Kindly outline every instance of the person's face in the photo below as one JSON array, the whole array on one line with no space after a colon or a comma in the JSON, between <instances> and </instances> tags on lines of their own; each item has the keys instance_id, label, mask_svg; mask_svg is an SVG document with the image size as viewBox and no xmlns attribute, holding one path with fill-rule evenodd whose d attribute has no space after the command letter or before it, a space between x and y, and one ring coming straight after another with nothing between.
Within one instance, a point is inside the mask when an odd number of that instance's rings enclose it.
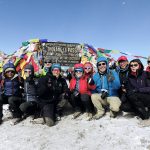
<instances>
[{"instance_id":1,"label":"person's face","mask_svg":"<svg viewBox=\"0 0 150 150\"><path fill-rule=\"evenodd\" d=\"M50 67L52 66L52 63L47 61L48 62L44 62L44 66L49 68Z\"/></svg>"},{"instance_id":2,"label":"person's face","mask_svg":"<svg viewBox=\"0 0 150 150\"><path fill-rule=\"evenodd\" d=\"M8 78L13 78L15 74L15 72L11 70L10 71L6 71L5 76Z\"/></svg>"},{"instance_id":3,"label":"person's face","mask_svg":"<svg viewBox=\"0 0 150 150\"><path fill-rule=\"evenodd\" d=\"M106 70L107 69L106 62L99 62L98 64L98 68L99 72L104 73Z\"/></svg>"},{"instance_id":4,"label":"person's face","mask_svg":"<svg viewBox=\"0 0 150 150\"><path fill-rule=\"evenodd\" d=\"M54 68L52 71L53 76L58 77L59 77L60 73L60 70L58 68Z\"/></svg>"},{"instance_id":5,"label":"person's face","mask_svg":"<svg viewBox=\"0 0 150 150\"><path fill-rule=\"evenodd\" d=\"M84 72L87 73L87 74L92 72L92 67L90 66L85 66L84 68Z\"/></svg>"},{"instance_id":6,"label":"person's face","mask_svg":"<svg viewBox=\"0 0 150 150\"><path fill-rule=\"evenodd\" d=\"M30 76L32 73L30 69L25 69L24 72L26 78Z\"/></svg>"},{"instance_id":7,"label":"person's face","mask_svg":"<svg viewBox=\"0 0 150 150\"><path fill-rule=\"evenodd\" d=\"M83 71L81 70L75 70L75 76L78 78L82 77L83 73Z\"/></svg>"},{"instance_id":8,"label":"person's face","mask_svg":"<svg viewBox=\"0 0 150 150\"><path fill-rule=\"evenodd\" d=\"M132 72L136 72L139 68L139 64L136 62L132 62L130 65L131 70Z\"/></svg>"},{"instance_id":9,"label":"person's face","mask_svg":"<svg viewBox=\"0 0 150 150\"><path fill-rule=\"evenodd\" d=\"M124 67L125 69L128 64L128 61L120 61L119 64L120 68L124 69Z\"/></svg>"}]
</instances>

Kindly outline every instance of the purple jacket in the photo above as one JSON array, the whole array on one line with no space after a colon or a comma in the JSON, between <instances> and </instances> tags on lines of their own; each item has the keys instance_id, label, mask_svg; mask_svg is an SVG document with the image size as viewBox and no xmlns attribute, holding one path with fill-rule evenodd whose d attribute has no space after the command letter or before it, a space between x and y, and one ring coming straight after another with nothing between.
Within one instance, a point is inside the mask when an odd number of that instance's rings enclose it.
<instances>
[{"instance_id":1,"label":"purple jacket","mask_svg":"<svg viewBox=\"0 0 150 150\"><path fill-rule=\"evenodd\" d=\"M132 91L143 93L149 93L150 95L150 78L148 76L147 72L143 71L142 73L141 71L141 74L137 76L137 77L130 74L128 80L127 89L127 93L130 93Z\"/></svg>"},{"instance_id":2,"label":"purple jacket","mask_svg":"<svg viewBox=\"0 0 150 150\"><path fill-rule=\"evenodd\" d=\"M136 63L140 64L141 67L138 71L137 69L136 76L134 75L132 75L130 66L129 68L128 79L127 90L127 94L129 95L135 92L145 93L150 94L150 75L149 73L144 71L144 68L142 63L139 59L135 59L131 61L129 65L129 67L132 62L138 62Z\"/></svg>"}]
</instances>

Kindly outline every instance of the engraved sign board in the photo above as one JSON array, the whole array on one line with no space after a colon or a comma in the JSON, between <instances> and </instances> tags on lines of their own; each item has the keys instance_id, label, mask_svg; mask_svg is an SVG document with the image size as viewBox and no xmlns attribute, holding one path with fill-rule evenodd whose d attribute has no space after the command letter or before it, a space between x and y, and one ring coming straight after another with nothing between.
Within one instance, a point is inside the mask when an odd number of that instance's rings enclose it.
<instances>
[{"instance_id":1,"label":"engraved sign board","mask_svg":"<svg viewBox=\"0 0 150 150\"><path fill-rule=\"evenodd\" d=\"M66 66L73 65L80 62L79 52L80 50L80 44L76 43L71 43L55 42L47 42L49 43L44 43L42 44L42 48L43 56L44 60L51 60L53 64L54 63L59 63L63 66Z\"/></svg>"}]
</instances>

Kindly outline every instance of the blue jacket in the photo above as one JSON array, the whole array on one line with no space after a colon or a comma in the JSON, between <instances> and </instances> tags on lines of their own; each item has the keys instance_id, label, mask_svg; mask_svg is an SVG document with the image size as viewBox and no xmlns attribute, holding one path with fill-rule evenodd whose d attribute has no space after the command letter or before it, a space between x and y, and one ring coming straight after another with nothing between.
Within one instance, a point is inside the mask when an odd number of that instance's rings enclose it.
<instances>
[{"instance_id":1,"label":"blue jacket","mask_svg":"<svg viewBox=\"0 0 150 150\"><path fill-rule=\"evenodd\" d=\"M118 96L118 89L119 91L121 84L120 86L120 82L119 77L117 72L113 70L109 70L108 62L106 58L104 57L100 57L99 59L98 57L97 63L98 63L102 61L102 62L106 62L107 66L107 70L105 74L100 74L98 71L95 75L94 73L93 79L95 83L96 87L96 89L92 92L95 93L101 93L101 90L104 89L108 91L108 96Z\"/></svg>"}]
</instances>

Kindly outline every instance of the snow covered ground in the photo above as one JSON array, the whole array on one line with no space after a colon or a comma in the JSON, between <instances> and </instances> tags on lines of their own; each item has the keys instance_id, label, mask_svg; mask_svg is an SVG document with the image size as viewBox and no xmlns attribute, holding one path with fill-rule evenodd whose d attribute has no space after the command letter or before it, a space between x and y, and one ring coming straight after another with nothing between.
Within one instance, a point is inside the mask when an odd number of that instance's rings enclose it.
<instances>
[{"instance_id":1,"label":"snow covered ground","mask_svg":"<svg viewBox=\"0 0 150 150\"><path fill-rule=\"evenodd\" d=\"M11 124L11 120L6 119L9 114L7 110L4 110L5 117L4 122L0 127L0 150L146 150L150 149L150 127L139 127L139 120L134 117L123 117L121 116L111 120L108 114L99 120L86 121L84 114L75 120L72 119L72 114L62 117L62 120L58 122L55 126L51 127L47 127L46 125L36 124L30 123L31 119L30 117L16 125L12 126Z\"/></svg>"}]
</instances>

